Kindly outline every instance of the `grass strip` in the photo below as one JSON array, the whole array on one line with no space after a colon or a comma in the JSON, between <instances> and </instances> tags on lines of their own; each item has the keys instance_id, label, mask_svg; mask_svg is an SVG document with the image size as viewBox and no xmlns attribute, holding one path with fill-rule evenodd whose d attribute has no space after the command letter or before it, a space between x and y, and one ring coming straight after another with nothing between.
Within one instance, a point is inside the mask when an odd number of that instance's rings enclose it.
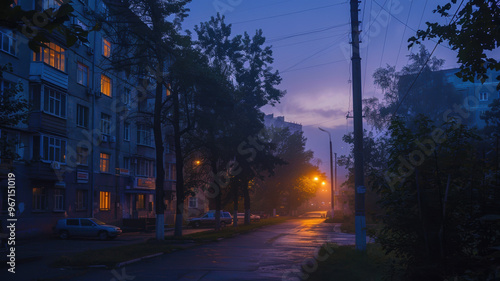
<instances>
[{"instance_id":1,"label":"grass strip","mask_svg":"<svg viewBox=\"0 0 500 281\"><path fill-rule=\"evenodd\" d=\"M390 276L394 277L394 258L385 254L380 245L376 244L368 244L366 253L355 250L354 246L340 246L330 243L324 244L319 252L318 257L328 257L323 261L316 261L317 265L309 264L302 265L302 271L303 277L308 277L304 280L312 281L327 280L357 281L362 280L379 281L386 280Z\"/></svg>"},{"instance_id":2,"label":"grass strip","mask_svg":"<svg viewBox=\"0 0 500 281\"><path fill-rule=\"evenodd\" d=\"M236 227L228 226L218 231L212 230L184 235L181 238L170 236L165 237L165 239L170 240L191 240L197 242L204 242L217 241L222 238L228 238L233 237L237 235L249 232L262 227L282 223L289 219L291 219L287 217L277 217L273 218L262 219L258 222L253 222L248 225L240 224Z\"/></svg>"}]
</instances>

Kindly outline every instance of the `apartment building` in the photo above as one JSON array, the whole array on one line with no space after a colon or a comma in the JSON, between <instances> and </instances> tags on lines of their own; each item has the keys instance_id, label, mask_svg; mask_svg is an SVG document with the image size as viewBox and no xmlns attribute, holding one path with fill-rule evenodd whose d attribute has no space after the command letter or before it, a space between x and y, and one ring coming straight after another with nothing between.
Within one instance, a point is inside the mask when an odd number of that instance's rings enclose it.
<instances>
[{"instance_id":1,"label":"apartment building","mask_svg":"<svg viewBox=\"0 0 500 281\"><path fill-rule=\"evenodd\" d=\"M56 34L50 35L51 42L37 53L29 49L26 38L16 30L1 29L0 65L10 63L13 67L13 72L4 72L0 85L3 89L18 83L22 84L22 97L30 102L31 107L27 123L9 127L0 124L0 135L15 142L15 152L20 156L15 159L0 159L0 219L5 223L7 216L7 172L12 171L16 177L17 236L31 236L50 233L57 220L66 217L95 217L111 224L122 225L123 219L154 217L155 187L155 149L150 121L136 118L133 113L151 107L151 101L138 93L139 78L125 75L123 71L113 70L109 66L114 47L108 36L111 31L104 25L101 31L89 33L88 43L78 42L73 47L68 47L63 37ZM71 23L79 25L85 29L93 25L93 15L100 14L105 16L108 11L105 2L98 0L77 0L72 3L75 10ZM164 184L167 215L175 210L171 199L175 186L172 151L167 144L165 162L166 176ZM20 0L16 3L26 10L40 10L59 7L56 0Z\"/></svg>"}]
</instances>

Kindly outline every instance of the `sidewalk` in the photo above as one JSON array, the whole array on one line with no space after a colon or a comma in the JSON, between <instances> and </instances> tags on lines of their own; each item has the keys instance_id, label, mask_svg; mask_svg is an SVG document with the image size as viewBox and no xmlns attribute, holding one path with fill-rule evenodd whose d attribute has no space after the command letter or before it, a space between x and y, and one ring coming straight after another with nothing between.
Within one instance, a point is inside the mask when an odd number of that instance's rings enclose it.
<instances>
[{"instance_id":1,"label":"sidewalk","mask_svg":"<svg viewBox=\"0 0 500 281\"><path fill-rule=\"evenodd\" d=\"M62 240L54 237L50 238L45 237L43 238L24 240L26 239L17 240L15 248L16 261L15 274L9 273L7 270L9 267L6 261L8 252L5 250L0 250L0 280L47 280L54 279L63 280L71 276L77 276L90 269L70 270L49 267L51 263L62 256L89 250L106 248L123 245L141 243L155 237L155 233L135 232L128 233L124 233L114 240L101 241L97 239L81 238ZM183 235L211 230L212 229L183 229ZM173 236L174 228L165 229L165 236Z\"/></svg>"}]
</instances>

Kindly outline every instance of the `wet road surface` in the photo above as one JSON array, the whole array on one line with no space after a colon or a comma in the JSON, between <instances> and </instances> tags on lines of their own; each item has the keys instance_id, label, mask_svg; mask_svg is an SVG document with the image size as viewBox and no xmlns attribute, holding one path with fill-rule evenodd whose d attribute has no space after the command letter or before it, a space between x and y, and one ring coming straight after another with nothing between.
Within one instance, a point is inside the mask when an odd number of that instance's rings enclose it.
<instances>
[{"instance_id":1,"label":"wet road surface","mask_svg":"<svg viewBox=\"0 0 500 281\"><path fill-rule=\"evenodd\" d=\"M315 252L325 242L332 242L343 245L354 244L354 235L335 232L332 224L323 223L324 219L294 219L281 224L267 227L250 233L176 252L128 265L122 268L114 270L94 270L83 272L81 276L75 277L69 280L135 280L232 280L301 280L298 273L302 263L314 263Z\"/></svg>"}]
</instances>

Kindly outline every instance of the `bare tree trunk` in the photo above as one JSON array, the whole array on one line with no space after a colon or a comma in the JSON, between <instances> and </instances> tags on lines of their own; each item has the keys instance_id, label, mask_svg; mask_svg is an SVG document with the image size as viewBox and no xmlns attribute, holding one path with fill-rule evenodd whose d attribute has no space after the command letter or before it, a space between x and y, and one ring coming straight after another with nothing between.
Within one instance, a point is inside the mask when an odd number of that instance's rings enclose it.
<instances>
[{"instance_id":1,"label":"bare tree trunk","mask_svg":"<svg viewBox=\"0 0 500 281\"><path fill-rule=\"evenodd\" d=\"M250 199L248 187L248 182L243 185L244 202L245 212L245 217L244 224L248 225L249 223L250 225Z\"/></svg>"},{"instance_id":2,"label":"bare tree trunk","mask_svg":"<svg viewBox=\"0 0 500 281\"><path fill-rule=\"evenodd\" d=\"M215 205L215 230L220 230L220 222L222 203L222 188L219 184L215 184L218 185L218 190L216 190ZM214 177L218 177L217 168L217 162L215 158L216 157L212 157L211 162L212 170ZM218 182L217 179L212 179L215 181L213 182Z\"/></svg>"},{"instance_id":3,"label":"bare tree trunk","mask_svg":"<svg viewBox=\"0 0 500 281\"><path fill-rule=\"evenodd\" d=\"M234 199L233 197L234 203L234 207L233 222L233 226L236 227L238 226L238 203L239 195L238 190L239 192L238 183L234 183L233 190L234 188Z\"/></svg>"}]
</instances>

